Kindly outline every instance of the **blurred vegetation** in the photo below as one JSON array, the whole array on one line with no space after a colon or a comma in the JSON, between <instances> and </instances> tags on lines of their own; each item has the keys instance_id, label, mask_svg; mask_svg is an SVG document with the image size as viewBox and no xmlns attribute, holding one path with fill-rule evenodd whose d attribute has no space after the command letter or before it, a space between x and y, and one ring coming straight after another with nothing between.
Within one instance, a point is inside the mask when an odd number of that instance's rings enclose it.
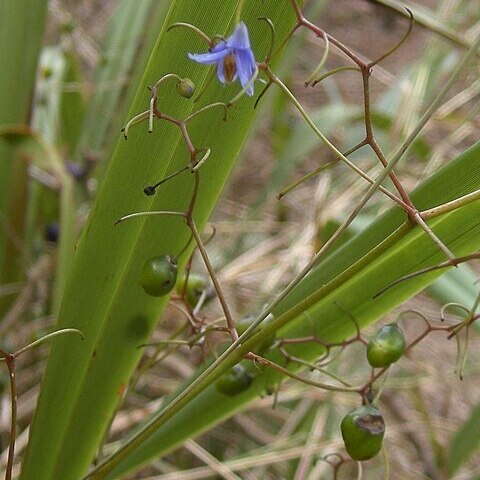
<instances>
[{"instance_id":1,"label":"blurred vegetation","mask_svg":"<svg viewBox=\"0 0 480 480\"><path fill-rule=\"evenodd\" d=\"M194 181L185 173L159 187L156 197L146 197L141 189L189 163L180 130L157 120L151 135L145 123L132 127L126 143L120 131L130 117L148 108L150 94L145 88L170 71L192 79L201 95L197 103L177 96L173 82L162 85L158 108L181 119L211 102L228 102L238 91L238 83L223 88L209 78L208 68L191 62L186 55L206 48L197 35L185 29L166 30L175 22L191 22L210 34L231 34L239 2L215 0L200 7L189 1L119 0L50 1L0 0L0 183L0 328L3 353L12 353L58 328L78 328L86 337L59 336L15 359L17 407L14 477L78 480L117 451L135 437L131 450L97 478L180 480L209 478L288 479L357 478L359 465L347 459L339 428L341 417L361 404L357 395L320 389L247 361L241 388L233 394L218 392L218 377L252 349L315 383L342 379L359 386L372 375L361 340L347 344L361 326L363 340L373 337L380 325L394 322L402 311L418 311L436 325L448 327L478 309L478 260L401 283L376 299L374 295L399 277L446 260L418 227L400 231L406 216L385 194L376 193L312 272L272 311L256 340L250 337L229 355L223 308L183 219L166 216L135 219L113 226L120 217L134 212L187 209ZM196 147L211 147L211 156L199 170L200 188L193 216L234 319L256 315L289 285L355 209L369 185L346 166L317 138L288 98L274 84L253 110L255 99L243 98L230 108L225 123L220 108L205 112L187 127ZM418 479L480 479L480 347L477 328L467 328L448 341L445 332L432 332L394 365L375 390L386 425L385 452L363 464L363 478ZM363 58L376 59L400 40L408 27L407 5L417 19L410 35L399 49L372 69L370 84L371 121L377 142L389 160L407 139L477 37L480 25L480 9L472 1L321 0L305 2L305 16ZM480 189L479 101L478 52L394 170L419 209L427 209ZM342 152L363 141L365 128L362 81L359 72L340 71L311 88L304 84L322 58L325 43L306 29L298 29L274 64L274 69L299 100L323 134ZM458 256L478 252L480 245L479 199L428 223ZM186 267L196 281L193 291L179 283L170 298L150 298L141 289L137 273L149 257L174 253L179 256L179 278ZM258 62L269 48L268 28L259 16L272 18L278 44L295 22L291 5L245 0L242 17L249 27ZM282 339L311 336L334 344L327 374L307 368L325 355L325 343L306 342L287 350L305 362L294 367L280 348ZM8 476L11 396L6 372L0 379L2 464ZM374 179L383 170L370 150L362 147L347 158ZM426 327L419 314L409 313L400 322L409 343ZM320 74L347 64L340 51L331 44ZM321 172L277 199L290 184L321 167ZM382 184L395 193L389 179Z\"/></svg>"}]
</instances>

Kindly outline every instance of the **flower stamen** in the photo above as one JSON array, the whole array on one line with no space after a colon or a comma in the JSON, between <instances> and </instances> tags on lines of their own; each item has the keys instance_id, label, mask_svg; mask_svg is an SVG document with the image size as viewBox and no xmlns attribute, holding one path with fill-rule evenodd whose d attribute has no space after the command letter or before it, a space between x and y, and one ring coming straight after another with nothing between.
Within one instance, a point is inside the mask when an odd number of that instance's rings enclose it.
<instances>
[{"instance_id":1,"label":"flower stamen","mask_svg":"<svg viewBox=\"0 0 480 480\"><path fill-rule=\"evenodd\" d=\"M228 55L224 58L224 73L226 82L229 83L233 81L235 77L237 70L235 56L232 52L232 54Z\"/></svg>"}]
</instances>

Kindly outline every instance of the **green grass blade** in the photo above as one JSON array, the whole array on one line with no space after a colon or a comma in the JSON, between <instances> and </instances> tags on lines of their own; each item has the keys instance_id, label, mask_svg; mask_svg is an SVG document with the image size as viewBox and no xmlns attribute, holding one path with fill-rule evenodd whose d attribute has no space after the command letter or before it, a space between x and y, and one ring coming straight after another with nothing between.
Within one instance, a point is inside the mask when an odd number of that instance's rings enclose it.
<instances>
[{"instance_id":1,"label":"green grass blade","mask_svg":"<svg viewBox=\"0 0 480 480\"><path fill-rule=\"evenodd\" d=\"M191 236L182 221L176 218L139 219L114 227L114 222L127 213L145 210L181 210L187 207L192 189L192 177L187 173L164 185L155 197L145 197L142 187L189 163L188 153L177 128L157 121L152 135L148 135L146 125L133 127L127 142L120 138L87 225L79 242L59 317L58 328L68 326L80 329L85 335L84 343L58 337L51 351L21 475L22 479L45 479L78 480L89 466L130 375L142 352L137 345L145 343L168 299L148 297L143 291L138 280L140 268L149 257L163 253L178 254ZM211 34L227 34L231 31L237 1L214 0L205 3L203 8L190 1L173 1L166 23L161 32L139 86L129 116L148 108L149 97L146 87L153 84L161 75L171 72L190 77L200 90L207 76L207 69L188 60L187 53L205 51L205 46L193 32L177 29L167 34L166 27L174 22L191 22ZM254 119L253 99L245 98L230 112L228 121L223 123L221 111L210 111L194 120L189 128L192 139L200 147L210 146L212 154L200 171L200 191L194 214L197 223L201 228L212 210ZM294 19L290 9L278 9L273 4L246 4L244 18L250 28L252 44L259 57L267 50L269 39L263 23L257 20L258 16L267 15L275 22L280 39ZM161 91L159 106L166 113L183 119L197 106L177 95L173 84L166 83ZM215 82L209 86L201 100L201 104L230 99L238 90L236 85L224 88ZM184 254L179 262L187 261Z\"/></svg>"},{"instance_id":2,"label":"green grass blade","mask_svg":"<svg viewBox=\"0 0 480 480\"><path fill-rule=\"evenodd\" d=\"M0 126L16 124L28 124L35 74L44 27L47 5L47 0L30 1L26 0L14 1L0 0L0 63L2 70L0 77ZM15 145L2 136L0 145L0 284L17 281L22 278L23 274L21 238L23 238L25 225L26 177L27 164L24 159L17 157ZM4 303L3 300L0 304L0 314Z\"/></svg>"},{"instance_id":3,"label":"green grass blade","mask_svg":"<svg viewBox=\"0 0 480 480\"><path fill-rule=\"evenodd\" d=\"M80 145L77 153L78 161L85 154L92 153L97 154L109 147L110 139L115 140L137 87L169 6L169 1L156 2L152 0L139 0L135 2L128 0L123 0L119 4L107 27L102 58L97 69L95 79L95 90L88 105L83 127Z\"/></svg>"},{"instance_id":4,"label":"green grass blade","mask_svg":"<svg viewBox=\"0 0 480 480\"><path fill-rule=\"evenodd\" d=\"M35 73L43 35L47 4L46 0L31 1L27 0L21 0L14 2L7 0L1 0L0 5L0 59L2 67L0 98L2 107L0 111L0 124L25 123L28 118Z\"/></svg>"},{"instance_id":5,"label":"green grass blade","mask_svg":"<svg viewBox=\"0 0 480 480\"><path fill-rule=\"evenodd\" d=\"M394 208L384 215L381 220L375 222L364 231L355 237L356 248L349 248L352 241L347 243L344 247L319 265L296 289L299 293L298 298L294 290L285 301L282 308L289 308L302 298L305 290L310 290L309 285L318 285L329 281L341 272L348 268L382 242L397 228L404 222L404 212L399 208ZM480 144L477 143L457 158L424 182L410 196L419 210L424 210L462 196L478 189L480 185L478 170L480 166Z\"/></svg>"},{"instance_id":6,"label":"green grass blade","mask_svg":"<svg viewBox=\"0 0 480 480\"><path fill-rule=\"evenodd\" d=\"M473 409L473 410L468 418L454 435L450 443L448 450L448 458L449 474L453 476L458 470L480 446L480 405Z\"/></svg>"}]
</instances>

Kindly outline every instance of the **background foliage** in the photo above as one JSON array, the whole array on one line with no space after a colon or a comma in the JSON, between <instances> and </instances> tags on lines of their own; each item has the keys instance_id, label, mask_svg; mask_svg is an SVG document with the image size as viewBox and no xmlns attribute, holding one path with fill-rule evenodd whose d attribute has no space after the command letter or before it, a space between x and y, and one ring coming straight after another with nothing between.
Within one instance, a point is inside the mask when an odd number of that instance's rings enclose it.
<instances>
[{"instance_id":1,"label":"background foliage","mask_svg":"<svg viewBox=\"0 0 480 480\"><path fill-rule=\"evenodd\" d=\"M189 155L175 127L157 121L150 136L145 125L133 127L126 143L119 131L129 117L147 108L150 97L146 88L168 71L193 78L198 90L207 87L198 104L177 96L173 82L161 88L161 110L182 118L207 103L229 100L239 89L208 82L208 69L188 61L186 53L202 51L206 46L190 30L166 30L175 21L191 22L211 34L230 33L238 1L209 1L201 8L189 1L132 1L37 2L0 2L1 111L0 116L0 300L2 337L6 351L13 351L57 327L77 327L86 336L83 342L75 336L53 338L47 364L45 347L22 354L17 363L18 425L15 472L22 478L80 479L96 461L101 463L145 425L149 425L111 471L94 478L323 478L334 473L322 456L342 449L338 426L341 416L358 404L358 398L285 380L274 398L269 395L281 378L271 369L257 375L253 387L238 396L228 398L216 391L213 381L256 343L248 340L207 375L212 354L226 349L225 335L210 334L203 349L165 346L138 348L143 343L177 337L185 318L163 298L147 297L138 284L139 268L151 255L180 252L190 235L180 218L141 218L113 226L123 214L146 210L179 210L187 208L193 181L187 173L164 185L155 197L144 197L142 187L185 165ZM209 146L213 153L200 171L200 191L194 214L200 229L210 219L216 233L207 248L235 318L260 310L289 284L359 202L368 185L339 163L277 201L276 194L289 183L332 159L279 89L272 88L254 111L254 99L243 98L222 120L222 111L213 109L193 121L189 131L197 146ZM413 308L438 321L441 305L452 301L471 307L479 291L475 264L416 278L373 300L373 294L398 277L444 259L418 228L391 235L405 219L386 197L376 194L322 263L273 311L276 320L260 336L277 329L277 338L316 335L328 341L340 341L356 333L351 314L368 335L373 321L391 322L402 309ZM454 372L456 358L454 342L434 333L397 364L388 379L380 402L388 427L386 441L391 463L390 478L475 478L478 473L478 336L473 329L463 382ZM411 131L473 41L480 19L473 1L409 2L418 22L403 48L374 68L372 76L372 121L378 141L389 157ZM426 209L479 189L478 98L480 88L477 56L399 165L397 173L419 208ZM310 89L302 85L323 54L323 43L303 30L294 35L276 68L307 109L317 125L342 151L361 140L364 133L361 86L357 72L343 72ZM322 28L368 58L376 58L402 37L407 24L399 1L329 1L307 2L306 11ZM476 251L480 244L479 200L432 221L432 228L458 256ZM289 2L246 2L242 17L248 23L257 60L267 51L269 38L259 16L273 20L280 40L295 21ZM357 384L370 375L361 345L354 345L330 366L333 372ZM373 178L381 171L369 151L359 150L350 158ZM9 436L9 392L4 378L1 443L6 450ZM385 469L381 457L364 465L366 478L380 478ZM312 362L323 350L309 343L294 352ZM207 321L223 316L215 300L200 312ZM411 340L422 329L420 321L405 321L407 337ZM344 64L336 49L331 49L325 70ZM340 469L339 477L348 479L357 468L349 463ZM192 271L205 273L197 252ZM283 362L277 348L268 357ZM191 394L176 396L191 384ZM142 368L153 358L161 359L148 368ZM187 260L186 252L179 258L182 269ZM226 183L241 151L241 160Z\"/></svg>"}]
</instances>

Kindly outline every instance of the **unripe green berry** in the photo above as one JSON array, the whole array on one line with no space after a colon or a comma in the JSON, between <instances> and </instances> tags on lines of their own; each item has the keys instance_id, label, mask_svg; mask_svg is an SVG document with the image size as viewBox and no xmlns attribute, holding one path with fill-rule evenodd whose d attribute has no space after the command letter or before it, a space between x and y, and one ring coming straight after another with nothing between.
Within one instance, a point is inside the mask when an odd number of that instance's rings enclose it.
<instances>
[{"instance_id":1,"label":"unripe green berry","mask_svg":"<svg viewBox=\"0 0 480 480\"><path fill-rule=\"evenodd\" d=\"M402 356L405 351L406 345L405 337L402 331L396 323L382 326L368 344L367 349L367 358L370 365L375 368L383 368L388 366L397 361Z\"/></svg>"},{"instance_id":2,"label":"unripe green berry","mask_svg":"<svg viewBox=\"0 0 480 480\"><path fill-rule=\"evenodd\" d=\"M258 316L257 314L250 314L240 319L235 325L237 332L239 336L243 334L251 324L255 321ZM261 353L266 350L274 343L275 339L275 333L271 333L268 337L261 341L255 346L255 350ZM270 320L268 316L262 323L262 326L267 324ZM254 335L253 339L254 337L258 335Z\"/></svg>"},{"instance_id":3,"label":"unripe green berry","mask_svg":"<svg viewBox=\"0 0 480 480\"><path fill-rule=\"evenodd\" d=\"M140 283L147 294L154 296L162 296L167 294L174 288L177 277L177 264L175 258L169 255L165 255L161 256L153 257L143 264L140 276Z\"/></svg>"},{"instance_id":4,"label":"unripe green berry","mask_svg":"<svg viewBox=\"0 0 480 480\"><path fill-rule=\"evenodd\" d=\"M177 82L176 87L178 93L183 97L187 98L191 98L193 95L195 91L195 85L191 79L187 78L183 78L183 79Z\"/></svg>"},{"instance_id":5,"label":"unripe green berry","mask_svg":"<svg viewBox=\"0 0 480 480\"><path fill-rule=\"evenodd\" d=\"M253 378L251 374L246 369L242 364L237 364L218 378L215 384L217 391L230 396L234 396L248 389L252 382Z\"/></svg>"},{"instance_id":6,"label":"unripe green berry","mask_svg":"<svg viewBox=\"0 0 480 480\"><path fill-rule=\"evenodd\" d=\"M349 413L342 419L341 426L342 435L347 452L352 459L359 461L367 460L372 458L380 452L385 431L385 422L378 409L372 405L366 405L358 408Z\"/></svg>"},{"instance_id":7,"label":"unripe green berry","mask_svg":"<svg viewBox=\"0 0 480 480\"><path fill-rule=\"evenodd\" d=\"M185 288L185 299L191 308L195 308L207 286L207 284L204 276L197 274L193 272L189 272L186 288L185 283L186 276L184 273L178 281L176 287L176 292L180 295L182 294Z\"/></svg>"}]
</instances>

